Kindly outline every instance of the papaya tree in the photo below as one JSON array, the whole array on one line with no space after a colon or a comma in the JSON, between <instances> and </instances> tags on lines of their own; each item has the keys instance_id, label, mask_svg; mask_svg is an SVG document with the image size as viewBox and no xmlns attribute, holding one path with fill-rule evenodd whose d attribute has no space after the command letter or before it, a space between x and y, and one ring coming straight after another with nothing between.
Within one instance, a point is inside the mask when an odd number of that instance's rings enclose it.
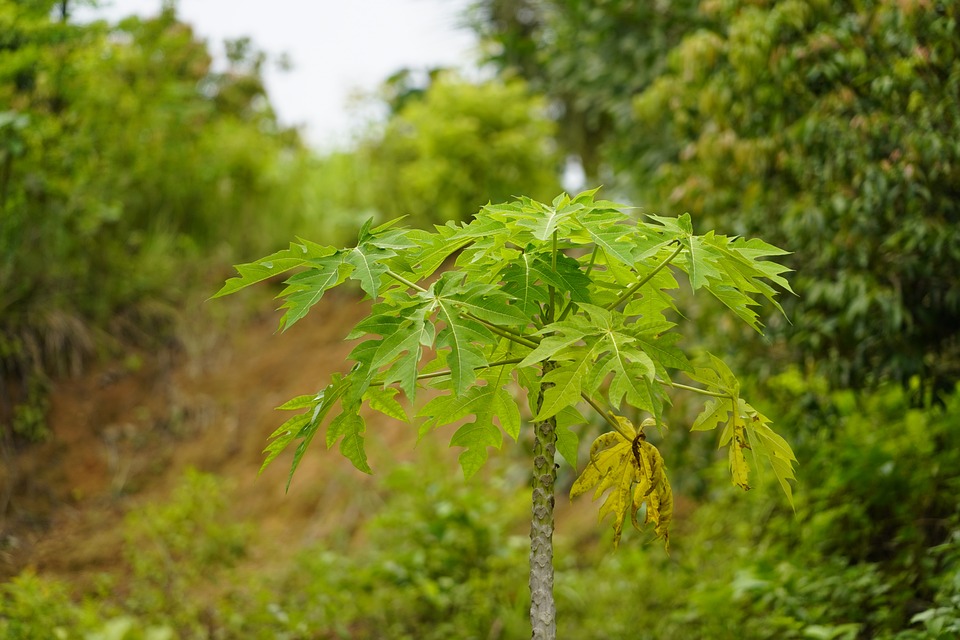
<instances>
[{"instance_id":1,"label":"papaya tree","mask_svg":"<svg viewBox=\"0 0 960 640\"><path fill-rule=\"evenodd\" d=\"M524 197L508 203L486 206L468 223L448 223L431 231L401 227L399 220L361 227L356 247L340 249L299 238L282 251L236 268L240 276L228 280L215 298L295 269L278 296L283 302L282 330L295 324L332 288L354 279L372 302L370 313L349 332L348 339L361 339L348 357L355 364L316 393L292 399L279 408L298 412L271 435L263 467L296 442L289 479L323 424L327 449L335 445L361 472L372 473L365 452L364 405L399 421L409 420L401 396L414 408L418 392L427 385L437 391L417 412L420 438L444 424L458 423L450 444L462 449L458 459L467 478L482 468L490 448L501 448L504 433L516 441L521 433L524 411L532 426L534 443L530 565L531 617L534 638L554 638L553 556L555 453L577 469L578 437L570 428L586 421L580 407L594 411L608 428L592 444L588 463L572 488L572 497L593 490L594 499L604 496L599 518L611 517L617 544L627 516L638 529L647 526L667 544L674 502L662 454L648 440L644 429L663 425L664 407L677 389L705 395L707 404L690 427L694 430L720 429L719 446L727 448L733 483L747 490L752 465L768 463L791 503L794 456L788 443L771 429L769 420L741 398L737 379L721 360L709 354L691 360L680 347L673 317L678 274L685 274L693 291L712 294L752 328L762 329L755 308L763 298L778 306L776 286L790 292L784 267L767 259L785 252L759 240L694 234L690 216L631 218L621 205L598 199L591 190L572 197L562 193L550 205ZM622 415L629 406L649 416L636 426ZM519 407L515 390L525 391L528 407Z\"/></svg>"}]
</instances>

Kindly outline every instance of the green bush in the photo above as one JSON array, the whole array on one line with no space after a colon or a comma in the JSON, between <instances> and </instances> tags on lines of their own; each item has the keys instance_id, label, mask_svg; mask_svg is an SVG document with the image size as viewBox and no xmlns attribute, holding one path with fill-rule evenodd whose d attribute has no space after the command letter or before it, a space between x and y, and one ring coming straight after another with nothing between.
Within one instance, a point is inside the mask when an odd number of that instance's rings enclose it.
<instances>
[{"instance_id":1,"label":"green bush","mask_svg":"<svg viewBox=\"0 0 960 640\"><path fill-rule=\"evenodd\" d=\"M301 204L311 195L305 185L314 168L295 131L281 129L270 108L261 79L262 54L238 48L227 73L214 72L208 48L170 7L151 19L130 18L112 26L104 23L76 24L58 19L54 0L0 4L0 227L0 374L7 382L0 396L0 424L6 437L35 439L43 435L45 394L35 391L57 375L77 373L88 359L132 342L154 347L169 340L175 328L175 307L213 261L226 260L231 250L261 251L288 237L294 227L318 228L324 221L306 221Z\"/></svg>"},{"instance_id":2,"label":"green bush","mask_svg":"<svg viewBox=\"0 0 960 640\"><path fill-rule=\"evenodd\" d=\"M180 630L184 637L204 637L202 632L204 620L215 615L216 599L198 597L228 575L228 570L245 554L249 533L247 527L224 520L227 494L221 480L214 476L189 470L168 502L148 505L127 515L124 530L124 557L132 571L129 593L122 605L125 611L156 624L169 624Z\"/></svg>"},{"instance_id":3,"label":"green bush","mask_svg":"<svg viewBox=\"0 0 960 640\"><path fill-rule=\"evenodd\" d=\"M787 263L798 271L793 283L800 297L784 302L793 325L779 327L790 339L795 360L817 367L837 384L862 387L892 380L902 384L919 375L924 386L948 393L960 378L960 302L955 275L960 265L960 210L956 196L959 124L958 4L905 2L751 2L724 0L699 4L712 25L689 34L669 53L669 68L635 99L634 137L661 139L655 164L635 160L630 166L654 166L636 181L638 188L671 211L697 210L745 235L757 235L795 251Z\"/></svg>"},{"instance_id":4,"label":"green bush","mask_svg":"<svg viewBox=\"0 0 960 640\"><path fill-rule=\"evenodd\" d=\"M467 220L486 203L505 201L522 193L534 198L546 199L558 191L560 159L553 145L553 127L542 99L530 94L523 83L492 81L474 84L448 74L440 74L418 99L410 99L388 120L382 132L374 132L361 146L360 155L369 163L373 182L365 187L373 196L373 204L387 219L408 214L421 225Z\"/></svg>"},{"instance_id":5,"label":"green bush","mask_svg":"<svg viewBox=\"0 0 960 640\"><path fill-rule=\"evenodd\" d=\"M323 545L303 551L285 576L253 594L235 594L222 614L231 637L440 639L466 637L519 637L528 632L528 596L524 590L526 539L509 535L509 527L523 520L527 496L508 493L502 482L469 482L420 467L401 465L386 480L387 493L383 509L366 522L358 534L363 542L352 549Z\"/></svg>"}]
</instances>

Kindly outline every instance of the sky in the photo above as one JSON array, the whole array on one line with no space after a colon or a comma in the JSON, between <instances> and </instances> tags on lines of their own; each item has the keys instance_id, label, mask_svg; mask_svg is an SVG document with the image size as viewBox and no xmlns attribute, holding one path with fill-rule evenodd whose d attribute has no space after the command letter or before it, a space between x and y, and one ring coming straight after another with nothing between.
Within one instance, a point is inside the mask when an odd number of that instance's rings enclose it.
<instances>
[{"instance_id":1,"label":"sky","mask_svg":"<svg viewBox=\"0 0 960 640\"><path fill-rule=\"evenodd\" d=\"M468 30L458 27L460 16L470 0L180 0L177 4L179 17L193 26L198 36L207 40L213 52L222 53L222 40L250 36L257 47L276 59L285 53L293 63L292 71L281 71L276 64L267 65L265 76L268 93L282 123L289 125L303 125L307 141L320 150L348 144L352 127L360 126L370 112L360 112L350 99L355 94L372 92L385 79L400 68L443 66L471 69L475 57L476 39ZM153 15L160 10L163 0L101 0L101 8L76 11L76 19L104 18L113 21L130 14Z\"/></svg>"}]
</instances>

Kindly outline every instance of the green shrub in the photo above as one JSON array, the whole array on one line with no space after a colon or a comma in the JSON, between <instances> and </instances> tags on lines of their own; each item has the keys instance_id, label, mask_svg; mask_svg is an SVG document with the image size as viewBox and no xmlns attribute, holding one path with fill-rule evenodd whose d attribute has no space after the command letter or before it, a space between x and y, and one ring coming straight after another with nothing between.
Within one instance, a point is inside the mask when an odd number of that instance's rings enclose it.
<instances>
[{"instance_id":1,"label":"green shrub","mask_svg":"<svg viewBox=\"0 0 960 640\"><path fill-rule=\"evenodd\" d=\"M323 544L303 551L283 577L229 598L220 614L228 637L305 639L320 637L343 638L439 639L476 637L520 637L528 633L528 596L523 588L527 542L524 537L510 535L511 526L524 520L526 495L509 493L502 482L466 482L455 476L442 475L441 470L401 465L388 475L382 510L371 516L358 533L362 544Z\"/></svg>"},{"instance_id":2,"label":"green shrub","mask_svg":"<svg viewBox=\"0 0 960 640\"><path fill-rule=\"evenodd\" d=\"M129 514L126 518L124 556L132 571L130 591L122 605L125 610L157 624L171 624L188 637L202 637L202 622L213 614L216 599L209 592L245 552L249 535L247 527L224 520L227 495L221 481L214 476L189 469L180 485L175 489L169 502L148 505ZM206 597L197 597L204 592Z\"/></svg>"}]
</instances>

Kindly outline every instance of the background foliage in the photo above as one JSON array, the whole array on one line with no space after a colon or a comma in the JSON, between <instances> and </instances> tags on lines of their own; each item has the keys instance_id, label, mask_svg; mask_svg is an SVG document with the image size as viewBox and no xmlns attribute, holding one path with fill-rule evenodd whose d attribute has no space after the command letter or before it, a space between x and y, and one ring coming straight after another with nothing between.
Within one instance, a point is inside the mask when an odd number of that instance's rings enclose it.
<instances>
[{"instance_id":1,"label":"background foliage","mask_svg":"<svg viewBox=\"0 0 960 640\"><path fill-rule=\"evenodd\" d=\"M408 88L393 100L396 110L380 131L373 131L361 146L362 158L374 172L368 190L376 210L409 215L422 225L465 220L487 202L501 202L521 194L545 200L553 196L559 188L558 179L559 160L552 142L553 123L546 117L544 99L530 94L522 81L488 81L477 84L465 81L448 72L435 72L427 86L414 93Z\"/></svg>"}]
</instances>

